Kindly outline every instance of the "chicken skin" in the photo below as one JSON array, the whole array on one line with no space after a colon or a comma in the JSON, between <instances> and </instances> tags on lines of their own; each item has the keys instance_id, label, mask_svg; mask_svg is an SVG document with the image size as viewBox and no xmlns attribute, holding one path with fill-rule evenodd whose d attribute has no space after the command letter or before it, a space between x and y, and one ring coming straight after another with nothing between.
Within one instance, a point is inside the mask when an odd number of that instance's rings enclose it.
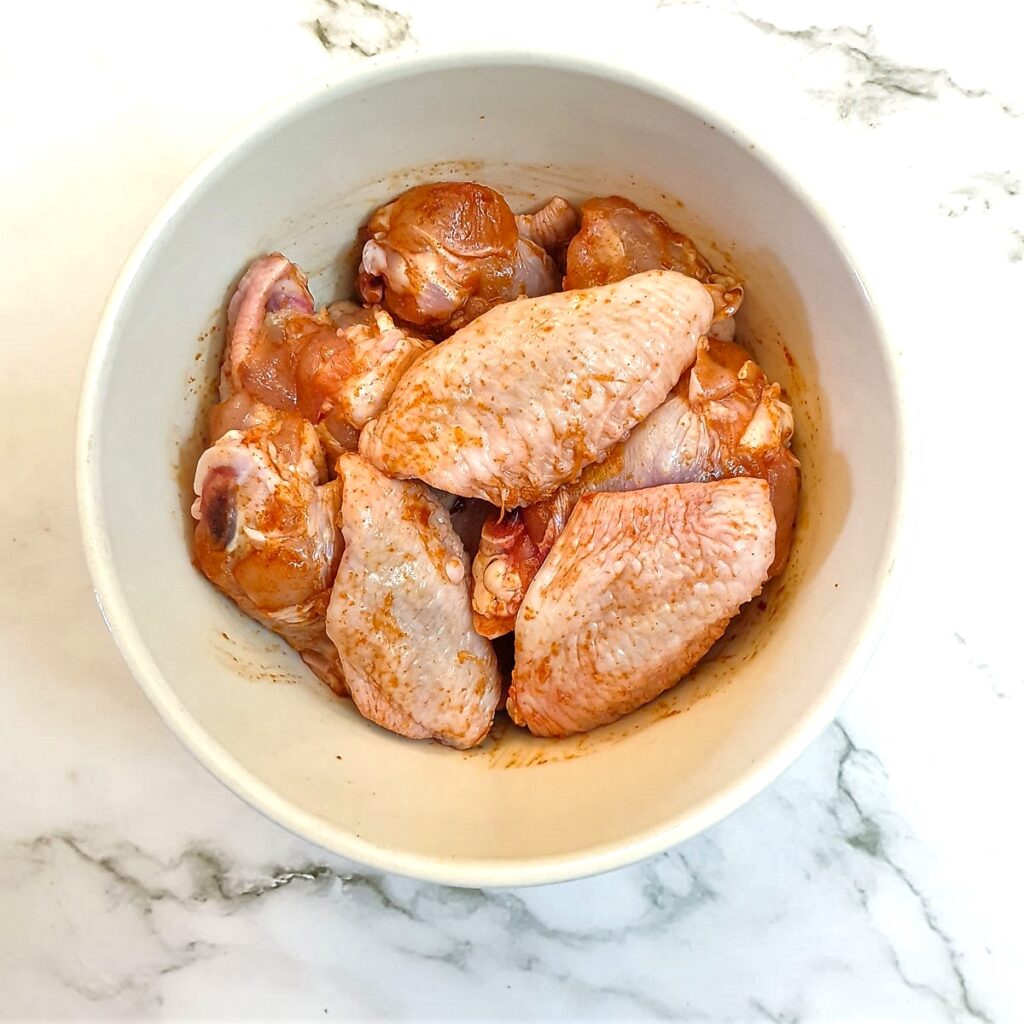
<instances>
[{"instance_id":1,"label":"chicken skin","mask_svg":"<svg viewBox=\"0 0 1024 1024\"><path fill-rule=\"evenodd\" d=\"M314 428L293 412L280 412L264 406L252 409L254 424L245 430L230 430L202 455L196 468L192 514L196 521L194 557L197 567L245 612L280 635L297 650L316 675L339 694L347 693L338 656L326 633L325 616L341 545L335 521L339 498L337 482L327 482L322 452Z\"/></svg>"},{"instance_id":2,"label":"chicken skin","mask_svg":"<svg viewBox=\"0 0 1024 1024\"><path fill-rule=\"evenodd\" d=\"M737 278L717 272L691 241L652 211L616 195L591 198L578 207L557 195L515 214L503 195L475 181L442 181L415 186L372 212L360 230L354 300L318 307L304 271L279 251L260 256L245 270L230 299L218 402L207 414L208 443L194 478L194 564L241 610L282 637L337 695L349 697L363 718L401 736L468 750L486 740L499 706L537 737L561 737L603 726L657 698L695 666L739 612L785 564L792 544L801 470L791 450L794 417L777 384L733 340L743 289Z\"/></svg>"},{"instance_id":3,"label":"chicken skin","mask_svg":"<svg viewBox=\"0 0 1024 1024\"><path fill-rule=\"evenodd\" d=\"M280 253L257 258L242 278L228 308L229 336L221 382L221 402L210 414L210 437L217 438L216 430L233 425L244 426L253 400L278 410L296 410L314 425L324 425L318 432L332 454L355 448L358 432L367 421L380 413L405 370L432 344L409 330L398 328L385 310L340 303L316 313L303 273Z\"/></svg>"},{"instance_id":4,"label":"chicken skin","mask_svg":"<svg viewBox=\"0 0 1024 1024\"><path fill-rule=\"evenodd\" d=\"M515 219L521 238L526 239L552 254L558 253L566 247L578 229L579 217L574 207L562 197L554 197L540 209L531 214L517 215Z\"/></svg>"},{"instance_id":5,"label":"chicken skin","mask_svg":"<svg viewBox=\"0 0 1024 1024\"><path fill-rule=\"evenodd\" d=\"M792 414L779 389L739 345L708 338L700 344L695 365L668 399L611 452L605 462L588 466L577 479L560 487L547 499L503 518L496 510L484 524L473 566L474 622L482 635L493 638L511 631L527 588L579 500L587 493L632 490L664 484L714 480L734 476L758 476L769 482L777 529L772 577L782 569L790 549L799 488L799 464L788 448L792 434Z\"/></svg>"},{"instance_id":6,"label":"chicken skin","mask_svg":"<svg viewBox=\"0 0 1024 1024\"><path fill-rule=\"evenodd\" d=\"M227 314L228 344L223 366L221 399L246 388L246 372L250 358L258 346L263 335L267 318L277 314L292 312L310 315L314 310L314 303L305 275L280 253L271 253L256 259L242 276L229 303ZM253 396L274 403L255 392Z\"/></svg>"},{"instance_id":7,"label":"chicken skin","mask_svg":"<svg viewBox=\"0 0 1024 1024\"><path fill-rule=\"evenodd\" d=\"M504 304L493 308L419 359L399 384L381 416L367 425L360 438L360 453L385 473L400 478L419 478L437 489L465 497L479 497L502 509L539 502L598 460L658 406L695 358L698 341L710 325L713 309L709 294L696 280L671 271L652 271L606 286Z\"/></svg>"},{"instance_id":8,"label":"chicken skin","mask_svg":"<svg viewBox=\"0 0 1024 1024\"><path fill-rule=\"evenodd\" d=\"M759 479L738 478L714 482L659 486L637 491L587 494L579 503L530 587L517 621L513 677L507 704L512 719L538 736L561 737L605 725L647 703L675 684L710 648L742 605L759 594L774 556L775 524L767 482Z\"/></svg>"},{"instance_id":9,"label":"chicken skin","mask_svg":"<svg viewBox=\"0 0 1024 1024\"><path fill-rule=\"evenodd\" d=\"M493 649L473 630L468 585L469 559L442 503L422 483L390 480L356 454L343 454L337 462L337 479L342 495L339 519L345 545L334 583L327 615L327 632L336 647L354 703L363 716L389 730L413 739L432 738L460 750L480 743L489 730L502 688Z\"/></svg>"},{"instance_id":10,"label":"chicken skin","mask_svg":"<svg viewBox=\"0 0 1024 1024\"><path fill-rule=\"evenodd\" d=\"M589 199L581 205L581 227L568 246L563 287L567 289L589 287L614 282L636 273L657 268L674 270L701 281L707 288L714 301L716 323L733 317L742 301L743 290L736 279L728 275L717 274L688 237L673 230L660 216L618 196Z\"/></svg>"},{"instance_id":11,"label":"chicken skin","mask_svg":"<svg viewBox=\"0 0 1024 1024\"><path fill-rule=\"evenodd\" d=\"M365 303L381 303L398 319L443 338L495 305L522 296L537 296L555 291L559 285L559 273L538 238L556 237L564 233L565 213L559 208L538 220L538 229L521 236L517 220L503 197L494 190L473 182L444 182L414 187L375 212L367 222L357 286Z\"/></svg>"}]
</instances>

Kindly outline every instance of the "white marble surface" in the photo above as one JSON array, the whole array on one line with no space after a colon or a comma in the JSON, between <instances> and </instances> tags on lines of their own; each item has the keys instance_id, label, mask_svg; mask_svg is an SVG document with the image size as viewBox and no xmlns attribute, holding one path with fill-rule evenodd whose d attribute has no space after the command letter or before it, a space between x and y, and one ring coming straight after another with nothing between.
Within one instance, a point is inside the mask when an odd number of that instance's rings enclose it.
<instances>
[{"instance_id":1,"label":"white marble surface","mask_svg":"<svg viewBox=\"0 0 1024 1024\"><path fill-rule=\"evenodd\" d=\"M1017 419L1021 319L1014 306L1024 287L1024 88L1019 55L1022 20L999 0L960 6L766 0L621 0L613 5L520 0L501 29L487 25L502 9L467 0L259 0L184 0L160 4L97 1L7 5L0 40L0 85L5 98L0 163L2 406L8 418L0 470L0 1018L689 1019L708 1021L1022 1021L1024 670L1014 638L1021 609ZM233 126L289 87L367 54L482 43L563 48L625 61L674 81L775 149L838 219L902 351L920 424L920 520L898 611L868 674L837 722L774 787L707 834L645 864L585 882L514 892L455 891L377 875L326 856L253 813L194 764L164 729L121 663L94 604L79 545L73 501L72 438L79 380L100 306L133 241L186 171Z\"/></svg>"}]
</instances>

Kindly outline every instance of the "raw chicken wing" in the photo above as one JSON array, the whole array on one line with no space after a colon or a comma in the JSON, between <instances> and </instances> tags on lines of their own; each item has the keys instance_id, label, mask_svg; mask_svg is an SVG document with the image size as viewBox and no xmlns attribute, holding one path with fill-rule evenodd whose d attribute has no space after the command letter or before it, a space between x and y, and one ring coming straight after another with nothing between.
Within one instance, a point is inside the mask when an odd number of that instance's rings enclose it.
<instances>
[{"instance_id":1,"label":"raw chicken wing","mask_svg":"<svg viewBox=\"0 0 1024 1024\"><path fill-rule=\"evenodd\" d=\"M619 440L657 408L695 358L699 338L707 332L714 308L707 291L693 279L671 271L650 271L611 285L498 305L422 357L402 379L381 417L367 425L360 438L360 452L373 464L393 477L416 477L441 490L467 497L479 497L503 509L541 501L591 463L600 461Z\"/></svg>"},{"instance_id":2,"label":"raw chicken wing","mask_svg":"<svg viewBox=\"0 0 1024 1024\"><path fill-rule=\"evenodd\" d=\"M775 526L768 486L764 480L740 478L714 482L659 486L638 491L590 494L581 500L530 587L516 623L516 664L507 706L512 719L538 736L559 737L605 725L645 704L675 684L708 651L743 604L759 593L774 556Z\"/></svg>"},{"instance_id":3,"label":"raw chicken wing","mask_svg":"<svg viewBox=\"0 0 1024 1024\"><path fill-rule=\"evenodd\" d=\"M614 449L603 463L588 466L578 479L560 487L550 498L503 518L495 511L484 525L473 567L474 622L482 635L493 638L513 630L517 612L536 571L561 532L580 498L587 493L633 490L662 484L712 480L733 476L758 476L769 482L777 526L776 555L770 574L774 577L785 563L790 547L799 486L799 464L788 448L792 434L792 411L760 368L739 345L711 339L700 344L695 365L665 402Z\"/></svg>"},{"instance_id":4,"label":"raw chicken wing","mask_svg":"<svg viewBox=\"0 0 1024 1024\"><path fill-rule=\"evenodd\" d=\"M742 347L710 337L701 348L689 377L688 398L692 409L700 416L704 430L716 441L702 465L702 480L730 476L756 476L768 481L777 525L774 561L768 575L776 576L787 560L792 543L800 485L799 462L789 449L793 431L792 409L782 400L780 384L772 382Z\"/></svg>"},{"instance_id":5,"label":"raw chicken wing","mask_svg":"<svg viewBox=\"0 0 1024 1024\"><path fill-rule=\"evenodd\" d=\"M342 491L340 522L345 544L328 609L327 630L338 651L353 700L362 715L389 730L411 738L434 738L459 749L475 746L487 735L502 689L492 646L473 630L468 586L469 560L441 502L421 483L391 480L353 453L338 459L337 474Z\"/></svg>"},{"instance_id":6,"label":"raw chicken wing","mask_svg":"<svg viewBox=\"0 0 1024 1024\"><path fill-rule=\"evenodd\" d=\"M516 617L528 588L558 534L553 531L549 543L544 528L532 533L521 508L503 514L495 510L483 524L472 564L472 601L474 626L482 636L494 639L509 633L515 628ZM554 497L531 508L542 507L553 501ZM559 488L555 495L561 494L564 488Z\"/></svg>"},{"instance_id":7,"label":"raw chicken wing","mask_svg":"<svg viewBox=\"0 0 1024 1024\"><path fill-rule=\"evenodd\" d=\"M340 413L344 420L360 430L372 419L380 414L404 373L432 344L414 333L396 326L389 314L380 307L361 308L349 303L338 303L328 308L327 313L335 330L333 337L319 339L314 346L307 345L301 353L299 365L299 399L304 415L315 420L332 411Z\"/></svg>"},{"instance_id":8,"label":"raw chicken wing","mask_svg":"<svg viewBox=\"0 0 1024 1024\"><path fill-rule=\"evenodd\" d=\"M473 601L475 626L482 635L494 638L514 629L517 612L538 569L566 525L579 500L588 493L625 491L671 483L680 483L715 478L708 468L714 463L718 449L717 440L690 405L685 387L674 389L665 402L631 432L628 438L615 447L604 462L588 465L577 479L561 486L549 498L503 517L496 510L483 526L478 551L473 563Z\"/></svg>"},{"instance_id":9,"label":"raw chicken wing","mask_svg":"<svg viewBox=\"0 0 1024 1024\"><path fill-rule=\"evenodd\" d=\"M704 283L715 302L715 322L733 317L742 299L743 291L737 280L729 275L716 274L688 237L673 230L660 216L618 196L589 199L581 205L581 227L567 249L567 269L563 284L565 288L578 288L610 283L639 272L657 268L676 270Z\"/></svg>"},{"instance_id":10,"label":"raw chicken wing","mask_svg":"<svg viewBox=\"0 0 1024 1024\"><path fill-rule=\"evenodd\" d=\"M265 406L254 409L254 424L245 430L230 430L201 456L195 473L195 561L201 571L248 614L273 630L294 647L318 676L340 695L347 691L337 653L326 635L325 615L340 548L335 519L339 499L337 482L322 484L326 474L321 449L314 428L295 413L274 411Z\"/></svg>"},{"instance_id":11,"label":"raw chicken wing","mask_svg":"<svg viewBox=\"0 0 1024 1024\"><path fill-rule=\"evenodd\" d=\"M522 296L537 296L555 291L559 285L558 271L542 245L520 235L515 218L503 197L492 189L472 182L448 182L416 186L375 212L367 223L357 286L366 303L381 303L397 318L442 336L458 329L494 305Z\"/></svg>"},{"instance_id":12,"label":"raw chicken wing","mask_svg":"<svg viewBox=\"0 0 1024 1024\"><path fill-rule=\"evenodd\" d=\"M229 303L227 315L228 341L221 387L221 398L225 399L246 387L245 377L250 359L264 332L266 319L274 314L294 311L303 314L313 314L314 302L303 273L280 253L271 253L256 259L241 278ZM268 397L263 399L274 405Z\"/></svg>"},{"instance_id":13,"label":"raw chicken wing","mask_svg":"<svg viewBox=\"0 0 1024 1024\"><path fill-rule=\"evenodd\" d=\"M228 322L229 338L222 375L221 404L211 412L211 437L226 424L244 424L252 399L278 410L297 410L310 422L325 425L320 436L333 452L355 448L359 430L383 408L403 373L431 344L410 331L398 328L382 308L367 309L343 302L315 314L304 274L278 253L258 258L244 275L229 306Z\"/></svg>"}]
</instances>

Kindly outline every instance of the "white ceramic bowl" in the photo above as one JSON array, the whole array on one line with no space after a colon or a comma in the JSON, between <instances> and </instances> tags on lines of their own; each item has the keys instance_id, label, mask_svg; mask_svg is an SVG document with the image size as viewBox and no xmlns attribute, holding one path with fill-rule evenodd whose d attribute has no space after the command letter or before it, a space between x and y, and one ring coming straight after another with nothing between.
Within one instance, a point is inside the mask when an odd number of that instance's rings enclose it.
<instances>
[{"instance_id":1,"label":"white ceramic bowl","mask_svg":"<svg viewBox=\"0 0 1024 1024\"><path fill-rule=\"evenodd\" d=\"M86 551L106 619L135 677L176 735L221 781L277 822L332 851L386 870L455 884L514 885L565 879L611 868L653 854L715 823L772 781L830 721L863 666L884 620L902 511L906 442L895 370L868 298L826 218L785 174L729 126L658 84L573 59L493 54L409 60L366 69L315 87L273 110L209 159L179 191L147 233L118 282L99 330L82 397L78 460L80 512ZM347 289L355 228L374 207L416 181L469 176L502 189L520 208L558 192L572 199L618 192L657 210L748 281L740 335L792 396L804 484L796 543L788 571L688 681L643 710L591 735L560 741L539 740L507 727L480 749L464 753L391 735L365 721L311 677L290 650L239 612L190 565L189 488L198 446L197 427L219 365L224 304L236 279L254 255L277 248L308 270L319 301Z\"/></svg>"}]
</instances>

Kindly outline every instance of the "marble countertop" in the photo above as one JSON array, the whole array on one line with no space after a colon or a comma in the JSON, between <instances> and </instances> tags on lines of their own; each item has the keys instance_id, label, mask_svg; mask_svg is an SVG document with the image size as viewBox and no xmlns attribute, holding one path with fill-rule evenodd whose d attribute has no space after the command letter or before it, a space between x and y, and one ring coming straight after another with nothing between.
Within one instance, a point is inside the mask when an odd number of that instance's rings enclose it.
<instances>
[{"instance_id":1,"label":"marble countertop","mask_svg":"<svg viewBox=\"0 0 1024 1024\"><path fill-rule=\"evenodd\" d=\"M878 1L702 0L516 4L500 34L470 0L178 0L174 3L11 4L0 39L0 83L6 98L0 162L2 404L10 418L0 462L0 1018L675 1019L709 1021L1022 1021L1024 670L1012 633L1020 607L1019 487L1015 478L1016 386L997 389L988 374L1014 376L1023 337L1012 303L1024 286L1024 78L1020 70L1021 15L996 0L927 9ZM922 433L917 470L921 514L898 608L879 653L839 719L773 787L710 832L646 863L583 882L519 891L453 890L380 875L327 856L257 815L207 775L170 737L121 663L94 602L77 535L72 450L78 386L101 304L136 237L182 177L223 135L263 105L306 79L375 54L481 44L564 49L634 65L672 81L767 143L836 217L900 347Z\"/></svg>"}]
</instances>

